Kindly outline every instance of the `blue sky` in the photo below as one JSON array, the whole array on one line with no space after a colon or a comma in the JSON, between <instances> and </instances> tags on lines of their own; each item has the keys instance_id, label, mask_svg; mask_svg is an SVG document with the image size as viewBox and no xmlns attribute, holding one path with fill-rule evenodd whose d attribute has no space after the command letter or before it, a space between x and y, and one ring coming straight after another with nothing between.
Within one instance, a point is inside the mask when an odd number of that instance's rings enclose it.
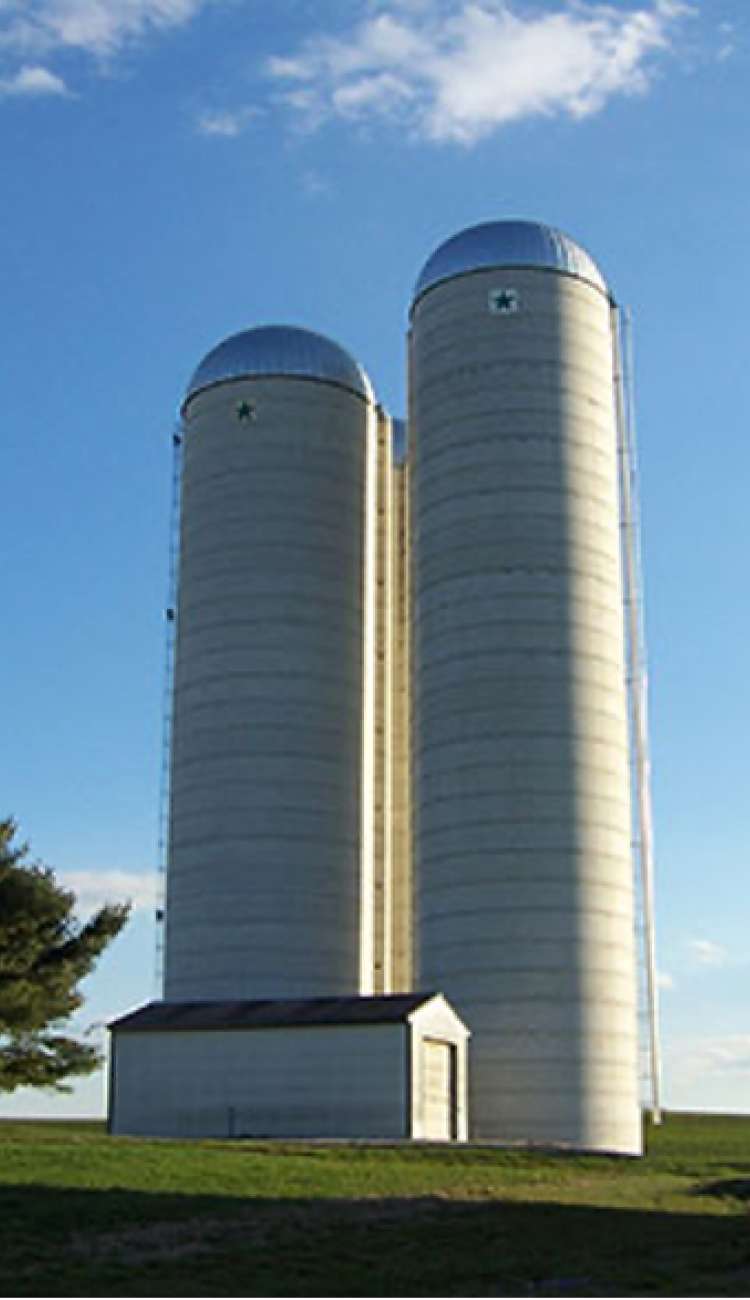
<instances>
[{"instance_id":1,"label":"blue sky","mask_svg":"<svg viewBox=\"0 0 750 1300\"><path fill-rule=\"evenodd\" d=\"M562 227L589 250L634 318L654 781L658 953L667 1106L750 1111L747 670L750 618L747 594L750 372L747 359L750 10L738 0L696 4L635 0L617 4L475 0L0 0L0 130L2 134L3 360L4 724L0 811L14 815L33 850L77 890L82 915L105 896L134 898L135 917L88 982L79 1027L97 1037L100 1022L154 995L153 868L156 860L172 427L187 377L205 352L228 333L257 323L299 323L332 336L366 365L380 399L396 414L404 410L404 333L411 288L425 259L441 240L477 221L525 216ZM25 1092L0 1099L0 1114L101 1114L103 1079L97 1074L65 1098Z\"/></svg>"}]
</instances>

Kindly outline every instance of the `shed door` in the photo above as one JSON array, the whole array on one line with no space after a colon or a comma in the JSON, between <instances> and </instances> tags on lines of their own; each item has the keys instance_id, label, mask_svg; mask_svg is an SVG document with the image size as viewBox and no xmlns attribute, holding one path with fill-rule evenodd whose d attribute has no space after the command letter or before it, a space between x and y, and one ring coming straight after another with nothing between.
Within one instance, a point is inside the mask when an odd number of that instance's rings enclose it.
<instances>
[{"instance_id":1,"label":"shed door","mask_svg":"<svg viewBox=\"0 0 750 1300\"><path fill-rule=\"evenodd\" d=\"M422 1045L422 1077L424 1137L431 1140L451 1140L455 1135L455 1048L446 1042L424 1038Z\"/></svg>"}]
</instances>

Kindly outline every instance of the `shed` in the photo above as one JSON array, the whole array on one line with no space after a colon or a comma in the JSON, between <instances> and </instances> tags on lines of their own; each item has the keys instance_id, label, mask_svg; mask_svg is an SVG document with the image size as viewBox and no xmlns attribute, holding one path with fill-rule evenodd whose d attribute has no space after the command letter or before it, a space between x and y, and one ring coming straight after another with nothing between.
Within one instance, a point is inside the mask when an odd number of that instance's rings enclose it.
<instances>
[{"instance_id":1,"label":"shed","mask_svg":"<svg viewBox=\"0 0 750 1300\"><path fill-rule=\"evenodd\" d=\"M439 992L365 997L357 996L288 1000L153 1002L111 1023L109 1130L118 1135L177 1137L275 1137L302 1138L467 1140L467 1050L469 1030Z\"/></svg>"}]
</instances>

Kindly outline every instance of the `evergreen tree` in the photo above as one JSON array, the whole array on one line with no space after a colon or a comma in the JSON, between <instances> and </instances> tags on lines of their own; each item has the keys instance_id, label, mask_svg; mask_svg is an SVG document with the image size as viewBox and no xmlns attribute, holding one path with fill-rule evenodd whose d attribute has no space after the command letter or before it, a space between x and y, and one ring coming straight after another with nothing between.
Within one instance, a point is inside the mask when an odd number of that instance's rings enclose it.
<instances>
[{"instance_id":1,"label":"evergreen tree","mask_svg":"<svg viewBox=\"0 0 750 1300\"><path fill-rule=\"evenodd\" d=\"M57 883L52 868L26 861L27 845L14 846L15 822L0 819L0 1091L11 1091L20 1086L36 1086L70 1091L62 1081L69 1076L89 1074L101 1061L96 1049L60 1032L64 1022L84 1001L76 985L90 972L102 951L124 926L129 913L129 904L104 906L84 925L74 918L75 895Z\"/></svg>"}]
</instances>

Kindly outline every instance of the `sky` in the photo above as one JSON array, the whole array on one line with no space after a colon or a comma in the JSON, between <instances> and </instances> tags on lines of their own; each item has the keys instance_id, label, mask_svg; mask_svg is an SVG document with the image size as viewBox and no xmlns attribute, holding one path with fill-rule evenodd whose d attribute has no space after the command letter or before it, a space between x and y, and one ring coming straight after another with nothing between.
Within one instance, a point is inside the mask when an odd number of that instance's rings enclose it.
<instances>
[{"instance_id":1,"label":"sky","mask_svg":"<svg viewBox=\"0 0 750 1300\"><path fill-rule=\"evenodd\" d=\"M0 0L0 88L2 292L3 682L0 814L14 816L21 836L76 894L82 919L104 900L133 899L134 917L86 982L76 1030L106 1047L105 1022L157 995L156 903L173 429L186 382L203 355L226 335L257 324L294 323L328 334L362 362L386 408L403 414L405 330L412 287L426 258L443 239L479 221L524 217L560 227L590 251L633 320L650 695L659 979L666 1107L750 1112L750 876L748 858L748 526L750 371L747 351L750 9L744 0L632 0L608 4L563 0ZM99 1116L105 1109L103 1071L63 1095L25 1090L0 1097L0 1116Z\"/></svg>"}]
</instances>

